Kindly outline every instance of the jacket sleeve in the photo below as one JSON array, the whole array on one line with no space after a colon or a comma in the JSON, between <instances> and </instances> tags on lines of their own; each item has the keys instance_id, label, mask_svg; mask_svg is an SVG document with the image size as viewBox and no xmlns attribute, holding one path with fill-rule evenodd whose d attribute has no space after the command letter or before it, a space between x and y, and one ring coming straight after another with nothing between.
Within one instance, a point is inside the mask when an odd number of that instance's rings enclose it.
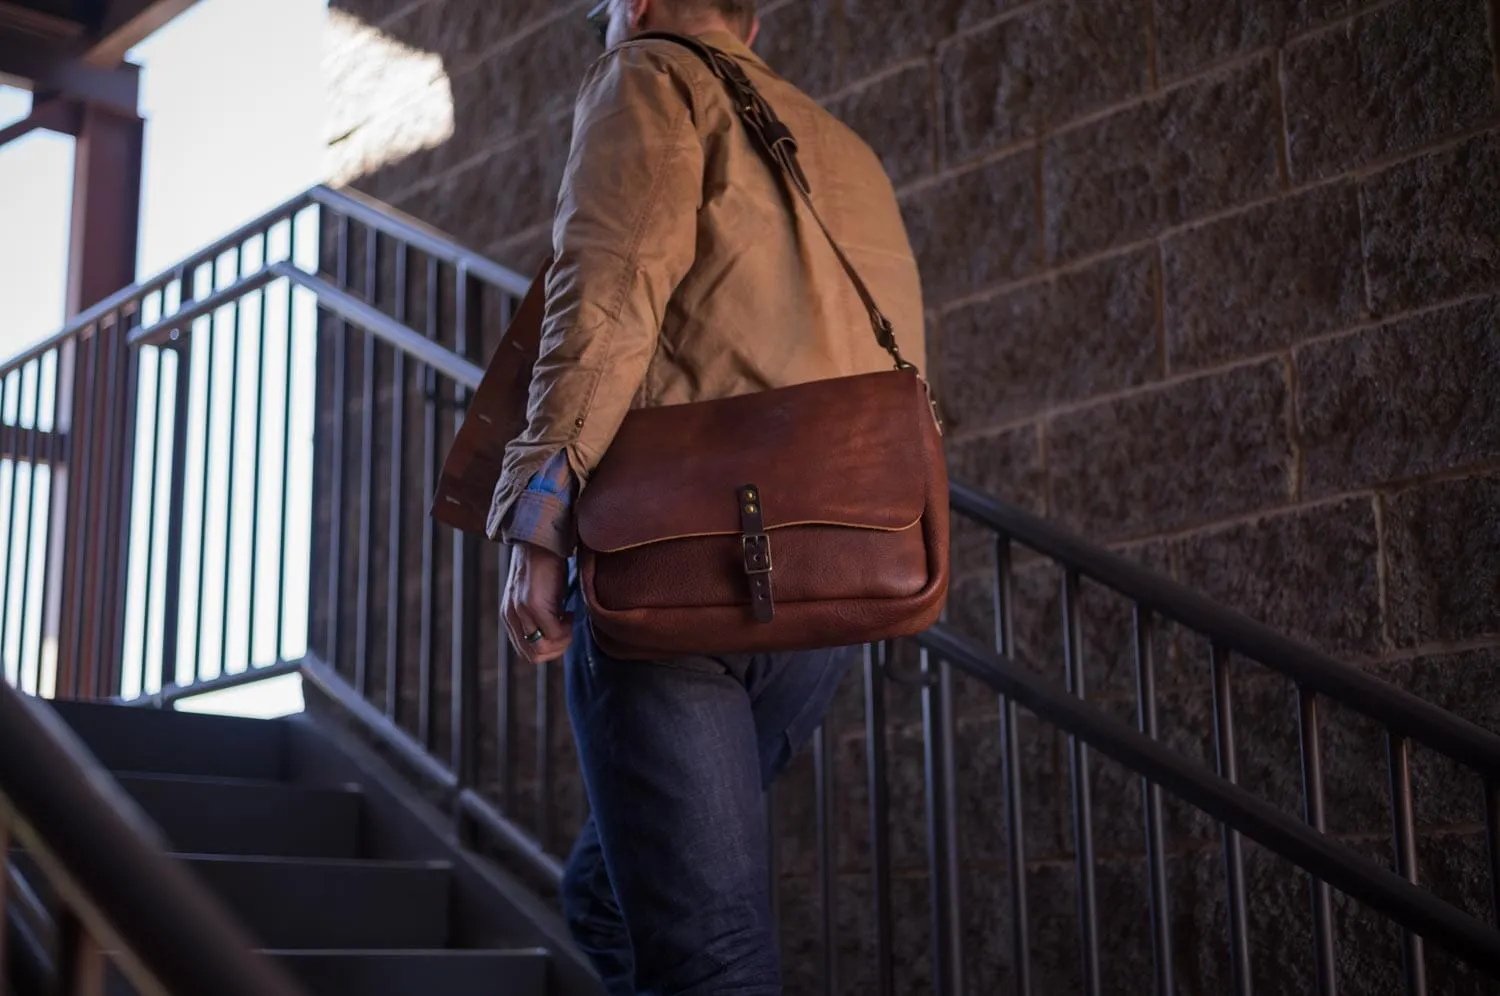
<instances>
[{"instance_id":1,"label":"jacket sleeve","mask_svg":"<svg viewBox=\"0 0 1500 996\"><path fill-rule=\"evenodd\" d=\"M702 200L704 157L696 123L695 77L657 43L628 44L606 55L590 72L578 99L571 150L559 196L553 234L555 261L547 279L547 301L539 356L531 380L526 431L508 446L487 522L490 537L500 537L510 510L536 472L562 451L582 488L610 444L645 379L669 299L694 260L698 211Z\"/></svg>"}]
</instances>

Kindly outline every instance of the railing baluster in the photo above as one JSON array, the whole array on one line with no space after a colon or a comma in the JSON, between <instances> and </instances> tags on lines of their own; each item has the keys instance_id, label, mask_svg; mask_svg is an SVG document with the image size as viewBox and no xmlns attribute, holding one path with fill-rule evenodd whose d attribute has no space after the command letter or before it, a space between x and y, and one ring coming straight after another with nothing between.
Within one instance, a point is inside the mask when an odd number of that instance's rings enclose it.
<instances>
[{"instance_id":1,"label":"railing baluster","mask_svg":"<svg viewBox=\"0 0 1500 996\"><path fill-rule=\"evenodd\" d=\"M71 608L66 661L67 689L58 688L58 695L76 699L82 692L82 660L85 576L88 555L87 532L96 499L96 489L92 486L94 466L92 455L95 402L99 396L97 388L99 341L97 333L92 336L78 336L76 349L88 353L86 364L75 358L75 369L87 370L73 396L81 402L81 416L73 421L69 428L69 457L68 476L69 504L76 509L67 538L68 550L72 560L71 579L74 589L65 595ZM3 397L6 378L0 376L0 414L4 411ZM7 559L10 548L7 540Z\"/></svg>"},{"instance_id":2,"label":"railing baluster","mask_svg":"<svg viewBox=\"0 0 1500 996\"><path fill-rule=\"evenodd\" d=\"M42 392L43 362L39 357L31 364L35 370L34 385L31 402L30 433L27 446L28 476L28 491L22 548L19 607L20 611L19 636L17 647L17 687L26 692L27 648L32 596L41 592L34 591L31 582L33 531L36 515L40 402ZM36 677L39 681L39 659ZM30 691L35 695L37 690L34 686Z\"/></svg>"},{"instance_id":3,"label":"railing baluster","mask_svg":"<svg viewBox=\"0 0 1500 996\"><path fill-rule=\"evenodd\" d=\"M478 663L476 659L477 629L478 548L475 536L458 530L452 530L450 673L451 755L453 768L463 786L473 785L476 779L479 735L477 717L478 683ZM455 267L455 352L470 359L478 340L479 302L476 298L476 284L466 267ZM455 437L463 423L468 391L456 383L452 391ZM547 795L541 800L550 831L551 785L549 781L542 786ZM550 836L543 836L543 843L550 842Z\"/></svg>"},{"instance_id":4,"label":"railing baluster","mask_svg":"<svg viewBox=\"0 0 1500 996\"><path fill-rule=\"evenodd\" d=\"M58 490L58 469L60 465L59 440L61 433L58 423L57 410L59 396L58 381L62 371L62 357L60 349L52 349L45 355L39 368L39 379L50 364L51 391L48 429L40 458L48 469L45 520L42 528L41 551L41 575L38 590L39 610L35 681L37 696L56 696L55 671L52 692L47 692L43 683L45 653L50 621L55 630L56 620L50 620L52 592L53 548L54 524L60 507L57 500ZM119 650L123 656L123 644ZM52 363L45 362L49 356Z\"/></svg>"},{"instance_id":5,"label":"railing baluster","mask_svg":"<svg viewBox=\"0 0 1500 996\"><path fill-rule=\"evenodd\" d=\"M152 642L150 636L153 600L153 571L155 563L155 529L157 502L157 489L161 434L163 387L162 383L165 372L166 349L154 348L155 359L155 395L153 405L150 453L149 460L143 461L149 476L145 522L145 561L142 573L141 648L140 673L140 695L148 694L147 670Z\"/></svg>"},{"instance_id":6,"label":"railing baluster","mask_svg":"<svg viewBox=\"0 0 1500 996\"><path fill-rule=\"evenodd\" d=\"M421 579L418 675L417 738L424 747L431 749L433 720L433 658L435 591L435 522L429 514L422 517ZM436 371L425 365L422 369L424 398L423 462L422 474L424 506L432 501L437 487L437 396ZM426 338L438 342L441 315L438 259L428 255L425 286Z\"/></svg>"},{"instance_id":7,"label":"railing baluster","mask_svg":"<svg viewBox=\"0 0 1500 996\"><path fill-rule=\"evenodd\" d=\"M1085 992L1091 996L1099 996L1101 984L1099 964L1097 900L1092 823L1092 791L1089 749L1076 735L1069 735L1069 748L1078 886L1080 939L1083 950L1080 964ZM1070 693L1083 700L1086 696L1082 650L1082 633L1079 602L1079 575L1069 569L1065 574L1062 589L1062 607L1064 618L1064 642L1067 688Z\"/></svg>"},{"instance_id":8,"label":"railing baluster","mask_svg":"<svg viewBox=\"0 0 1500 996\"><path fill-rule=\"evenodd\" d=\"M246 609L247 635L245 671L255 667L257 616L257 600L259 580L262 471L264 459L263 434L265 412L267 313L270 302L268 288L262 288L259 293L257 329L256 391L254 405L254 425L252 463L252 483L249 548L249 578ZM262 267L269 263L270 228L263 233L261 261Z\"/></svg>"},{"instance_id":9,"label":"railing baluster","mask_svg":"<svg viewBox=\"0 0 1500 996\"><path fill-rule=\"evenodd\" d=\"M287 279L286 316L284 343L284 391L282 411L281 470L281 483L278 513L276 603L274 630L274 645L273 664L284 660L284 636L286 601L287 546L288 512L290 499L291 435L292 402L294 393L294 363L296 320L296 284ZM297 214L289 217L288 260L296 260Z\"/></svg>"},{"instance_id":10,"label":"railing baluster","mask_svg":"<svg viewBox=\"0 0 1500 996\"><path fill-rule=\"evenodd\" d=\"M503 601L510 564L508 545L497 543L497 608L496 615L498 655L496 705L496 768L502 813L513 817L515 810L515 774L514 671L515 653L505 633L503 610ZM499 308L499 327L503 330L509 326L513 312L513 297L502 293Z\"/></svg>"},{"instance_id":11,"label":"railing baluster","mask_svg":"<svg viewBox=\"0 0 1500 996\"><path fill-rule=\"evenodd\" d=\"M388 560L386 603L386 655L385 714L393 720L398 720L401 623L404 616L402 519L405 472L406 404L407 377L404 351L397 349L394 353L392 375L393 388L389 480L390 500L387 530ZM408 319L408 274L409 250L406 241L397 241L395 258L395 318L405 324Z\"/></svg>"},{"instance_id":12,"label":"railing baluster","mask_svg":"<svg viewBox=\"0 0 1500 996\"><path fill-rule=\"evenodd\" d=\"M127 330L122 312L116 312L117 332L124 355L124 381L121 387L122 397L113 429L119 456L111 486L117 501L112 520L106 527L108 541L102 549L103 562L112 565L113 583L105 604L105 617L110 623L107 646L103 658L108 678L105 694L116 695L122 692L120 666L122 662L129 560L128 549L134 492L133 478L139 393L139 352L126 343Z\"/></svg>"},{"instance_id":13,"label":"railing baluster","mask_svg":"<svg viewBox=\"0 0 1500 996\"><path fill-rule=\"evenodd\" d=\"M515 653L506 634L503 611L503 602L510 564L510 550L505 544L498 544L497 627L498 655L496 705L496 767L502 812L513 819L515 812L515 740L514 719L515 707L513 694Z\"/></svg>"},{"instance_id":14,"label":"railing baluster","mask_svg":"<svg viewBox=\"0 0 1500 996\"><path fill-rule=\"evenodd\" d=\"M890 888L891 866L889 831L889 802L887 777L885 679L881 669L884 663L885 644L864 646L864 678L866 705L866 737L868 793L870 812L871 866L877 966L877 996L893 996L895 990L894 979L893 922Z\"/></svg>"},{"instance_id":15,"label":"railing baluster","mask_svg":"<svg viewBox=\"0 0 1500 996\"><path fill-rule=\"evenodd\" d=\"M1486 843L1490 875L1490 894L1492 918L1496 926L1500 926L1500 783L1493 779L1486 779L1484 787L1484 805L1486 825Z\"/></svg>"},{"instance_id":16,"label":"railing baluster","mask_svg":"<svg viewBox=\"0 0 1500 996\"><path fill-rule=\"evenodd\" d=\"M183 600L181 594L184 558L186 553L186 505L188 462L188 440L191 411L191 377L194 338L190 326L178 330L171 348L175 355L175 381L173 406L172 461L170 475L163 591L179 595L164 599L160 684L163 688L176 683L181 651L180 616ZM180 307L185 305L194 293L194 272L185 268L178 277Z\"/></svg>"},{"instance_id":17,"label":"railing baluster","mask_svg":"<svg viewBox=\"0 0 1500 996\"><path fill-rule=\"evenodd\" d=\"M19 456L18 431L21 418L21 403L24 368L15 372L16 417L14 426L5 422L4 395L9 389L11 375L0 376L0 422L9 444L5 447L10 465L5 534L3 578L0 582L0 682L9 679L8 654L12 616L11 607L12 567L14 560L14 543L17 495L21 462ZM15 683L19 688L20 680L19 655L18 653Z\"/></svg>"},{"instance_id":18,"label":"railing baluster","mask_svg":"<svg viewBox=\"0 0 1500 996\"><path fill-rule=\"evenodd\" d=\"M1031 996L1030 934L1025 849L1023 799L1018 711L1014 701L1003 694L1000 698L1000 729L1006 821L1008 864L1012 919L1012 970L1014 974L1014 991L1020 996ZM1012 544L1008 535L996 537L996 572L994 590L994 610L996 626L996 649L999 654L1012 656L1016 653L1014 631L1014 600Z\"/></svg>"},{"instance_id":19,"label":"railing baluster","mask_svg":"<svg viewBox=\"0 0 1500 996\"><path fill-rule=\"evenodd\" d=\"M1394 845L1397 872L1414 885L1419 880L1409 758L1409 741L1404 737L1391 733L1387 739ZM1403 934L1404 971L1408 996L1426 996L1428 990L1426 976L1424 943L1423 938L1406 929Z\"/></svg>"},{"instance_id":20,"label":"railing baluster","mask_svg":"<svg viewBox=\"0 0 1500 996\"><path fill-rule=\"evenodd\" d=\"M242 313L238 299L229 304L230 326L230 388L228 412L226 459L227 465L225 498L223 502L224 512L224 551L222 572L220 646L218 673L224 675L229 673L229 633L232 614L229 609L233 571L234 511L239 504L235 488L237 472L236 444L238 435L239 365L241 346L240 330ZM235 282L239 280L243 272L243 247L237 245L233 250Z\"/></svg>"},{"instance_id":21,"label":"railing baluster","mask_svg":"<svg viewBox=\"0 0 1500 996\"><path fill-rule=\"evenodd\" d=\"M332 412L334 416L331 444L331 499L329 507L335 511L328 533L326 612L327 627L325 653L327 664L338 673L341 663L339 658L342 612L341 597L343 524L339 513L344 507L345 483L345 441L348 406L347 355L348 324L342 317L330 320L332 355ZM352 238L351 225L347 215L340 213L337 220L335 258L336 287L341 290L348 290Z\"/></svg>"},{"instance_id":22,"label":"railing baluster","mask_svg":"<svg viewBox=\"0 0 1500 996\"><path fill-rule=\"evenodd\" d=\"M963 992L962 930L959 856L957 830L952 670L945 660L936 665L936 684L927 683L922 692L926 774L930 886L932 911L934 992L943 996L957 996ZM935 673L929 651L921 649L921 673L930 677Z\"/></svg>"},{"instance_id":23,"label":"railing baluster","mask_svg":"<svg viewBox=\"0 0 1500 996\"><path fill-rule=\"evenodd\" d=\"M1156 992L1162 996L1173 996L1175 992L1174 971L1161 787L1143 777L1142 783L1147 843L1151 921L1155 967ZM1136 648L1137 693L1140 731L1154 740L1159 739L1153 636L1153 620L1149 611L1137 604L1134 609Z\"/></svg>"},{"instance_id":24,"label":"railing baluster","mask_svg":"<svg viewBox=\"0 0 1500 996\"><path fill-rule=\"evenodd\" d=\"M373 552L375 377L377 358L377 345L375 336L364 330L363 339L361 391L360 480L356 590L356 615L354 688L363 697L369 699L369 641L372 581L370 574ZM373 307L378 306L377 287L380 238L378 229L368 226L365 253L364 298Z\"/></svg>"},{"instance_id":25,"label":"railing baluster","mask_svg":"<svg viewBox=\"0 0 1500 996\"><path fill-rule=\"evenodd\" d=\"M834 770L833 753L826 724L817 727L813 741L813 757L815 772L816 831L819 860L819 879L822 920L821 925L823 993L836 993L840 991L837 982L836 857L835 853L832 802Z\"/></svg>"},{"instance_id":26,"label":"railing baluster","mask_svg":"<svg viewBox=\"0 0 1500 996\"><path fill-rule=\"evenodd\" d=\"M193 633L193 673L195 682L208 678L203 665L202 648L202 634L204 626L204 603L207 568L206 558L209 515L213 417L213 391L215 368L215 355L218 345L218 314L216 310L209 315L206 333L208 340L203 408L203 422L202 471L200 483L199 530L197 573L196 622ZM216 265L210 262L210 294L215 290Z\"/></svg>"},{"instance_id":27,"label":"railing baluster","mask_svg":"<svg viewBox=\"0 0 1500 996\"><path fill-rule=\"evenodd\" d=\"M1317 697L1310 689L1298 686L1300 740L1306 822L1319 832L1325 832L1324 793ZM1315 948L1315 964L1319 996L1335 996L1337 989L1331 892L1326 882L1309 874Z\"/></svg>"},{"instance_id":28,"label":"railing baluster","mask_svg":"<svg viewBox=\"0 0 1500 996\"><path fill-rule=\"evenodd\" d=\"M1236 996L1248 996L1253 991L1248 949L1248 920L1245 889L1242 842L1239 833L1225 826L1223 830L1228 898L1232 974ZM1227 651L1215 643L1211 653L1214 712L1214 730L1218 775L1233 784L1239 783L1231 691Z\"/></svg>"},{"instance_id":29,"label":"railing baluster","mask_svg":"<svg viewBox=\"0 0 1500 996\"><path fill-rule=\"evenodd\" d=\"M104 396L103 418L97 419L94 428L99 434L97 445L102 455L101 476L96 486L102 491L94 518L90 525L89 543L90 555L103 564L112 564L108 554L109 522L119 496L116 486L116 460L118 456L114 435L116 414L119 408L120 391L126 390L126 373L129 367L124 333L119 310L100 319L96 334L108 338L108 359ZM104 631L107 608L105 603L109 589L105 571L92 571L90 582L94 592L85 621L86 632L90 634L88 698L98 698L104 693L105 651Z\"/></svg>"},{"instance_id":30,"label":"railing baluster","mask_svg":"<svg viewBox=\"0 0 1500 996\"><path fill-rule=\"evenodd\" d=\"M553 771L551 745L552 714L550 688L551 682L551 664L536 665L536 695L537 747L536 751L538 795L537 808L537 838L545 850L550 845L552 833L552 813Z\"/></svg>"}]
</instances>

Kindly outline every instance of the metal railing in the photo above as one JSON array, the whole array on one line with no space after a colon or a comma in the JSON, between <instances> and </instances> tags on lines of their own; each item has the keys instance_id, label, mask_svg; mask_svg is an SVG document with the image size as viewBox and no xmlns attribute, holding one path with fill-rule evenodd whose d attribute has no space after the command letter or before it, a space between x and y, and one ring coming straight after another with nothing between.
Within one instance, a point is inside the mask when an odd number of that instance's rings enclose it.
<instances>
[{"instance_id":1,"label":"metal railing","mask_svg":"<svg viewBox=\"0 0 1500 996\"><path fill-rule=\"evenodd\" d=\"M963 569L947 622L919 640L867 650L860 688L852 687L768 804L788 970L821 991L894 993L926 971L919 989L958 994L979 978L1012 993L1141 989L1151 972L1156 993L1276 991L1288 983L1271 969L1307 958L1300 989L1364 991L1349 974L1379 936L1358 915L1394 926L1406 991L1428 992L1429 940L1462 962L1445 977L1487 993L1500 970L1497 888L1500 738L961 484L954 484L959 562L989 556L984 576ZM9 546L0 640L9 674L56 694L110 695L159 704L297 672L439 794L471 841L498 849L539 887L555 888L569 833L583 817L582 793L563 722L558 668L516 668L498 619L506 553L440 527L427 515L441 461L471 390L527 282L414 221L355 195L316 188L81 319L70 331L0 371L4 393L43 413L24 380L62 384L65 363L122 399L94 403L118 415L85 443L77 430L54 434L47 416L6 418L0 506L13 526L32 513L17 497L34 473L52 505L64 491L34 468L58 465L91 483L70 495L89 534L55 530L25 577L66 577L17 615ZM1472 774L1487 823L1477 831L1489 868L1483 908L1421 887L1412 751L1439 753ZM1392 870L1368 856L1379 834L1331 831L1324 772L1331 709L1384 730L1387 775L1359 774L1387 785ZM1255 869L1267 853L1304 876L1305 900L1284 908L1300 956L1257 937ZM1234 700L1275 680L1294 687L1286 770L1247 777L1272 762L1246 749L1246 723L1275 711L1261 694L1250 712ZM1099 790L1113 764L1139 787L1128 818ZM909 950L913 882L923 885L926 947ZM1089 690L1103 656L1122 659L1134 680ZM1141 906L1111 901L1106 873L1140 886ZM1051 730L1067 738L1056 787L1045 781ZM97 631L45 623L99 605ZM1207 706L1178 723L1163 704L1197 694ZM983 905L985 930L975 928L978 887L995 873L1004 880ZM1185 902L1214 912L1212 929L1183 922ZM1065 891L1075 896L1065 931L1049 902ZM906 745L920 750L920 785L908 783ZM1140 842L1111 843L1122 818L1140 830ZM1275 776L1301 783L1296 805L1276 792ZM67 646L52 668L37 633Z\"/></svg>"},{"instance_id":2,"label":"metal railing","mask_svg":"<svg viewBox=\"0 0 1500 996\"><path fill-rule=\"evenodd\" d=\"M47 991L82 996L103 996L108 987L107 965L116 964L141 996L299 996L303 991L272 960L254 954L250 936L185 868L167 856L164 839L51 710L0 681L0 858L10 858L13 847L38 869L58 899L52 916L9 860L0 861L0 985L8 986L10 961L30 958L31 978L51 986ZM23 923L14 933L31 941L28 951L6 951L7 922L14 916Z\"/></svg>"}]
</instances>

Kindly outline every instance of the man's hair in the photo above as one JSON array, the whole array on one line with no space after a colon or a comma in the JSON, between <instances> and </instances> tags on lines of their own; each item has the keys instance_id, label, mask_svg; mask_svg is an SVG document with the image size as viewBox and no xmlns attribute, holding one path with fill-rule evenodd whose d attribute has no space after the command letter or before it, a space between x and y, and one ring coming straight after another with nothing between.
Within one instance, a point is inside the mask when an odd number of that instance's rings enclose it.
<instances>
[{"instance_id":1,"label":"man's hair","mask_svg":"<svg viewBox=\"0 0 1500 996\"><path fill-rule=\"evenodd\" d=\"M685 13L690 11L703 12L714 12L725 18L742 36L748 35L756 15L756 0L668 0L672 6Z\"/></svg>"}]
</instances>

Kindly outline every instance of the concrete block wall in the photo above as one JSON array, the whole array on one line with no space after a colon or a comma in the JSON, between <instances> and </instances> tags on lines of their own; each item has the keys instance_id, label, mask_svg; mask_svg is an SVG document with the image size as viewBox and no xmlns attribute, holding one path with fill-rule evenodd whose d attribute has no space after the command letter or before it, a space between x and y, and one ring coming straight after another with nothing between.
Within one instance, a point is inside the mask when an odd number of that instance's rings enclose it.
<instances>
[{"instance_id":1,"label":"concrete block wall","mask_svg":"<svg viewBox=\"0 0 1500 996\"><path fill-rule=\"evenodd\" d=\"M950 457L956 474L1497 731L1500 724L1500 336L1500 3L1484 0L777 0L765 5L761 54L871 140L895 180L921 266L929 309L929 369L952 417ZM328 69L335 123L329 140L332 173L528 275L546 250L578 78L597 51L578 2L534 0L332 0ZM963 686L959 740L968 990L992 993L1010 977L1007 893L994 700ZM1077 988L1067 747L1060 736L1026 720L1028 852L1039 992ZM1116 765L1094 762L1107 992L1140 992L1150 971L1139 783ZM1168 838L1181 992L1228 991L1222 860L1216 826L1170 804ZM891 746L901 991L923 993L928 944L920 708L915 693L893 692ZM841 991L868 988L869 854L860 691L854 674L836 711ZM1479 913L1486 908L1477 783L1424 751L1414 755L1424 881ZM1336 707L1324 715L1330 827L1389 862L1383 736ZM809 762L800 758L779 794L784 934L791 992L815 991L820 960ZM1256 667L1235 664L1244 783L1291 812L1301 812L1295 701L1285 682ZM1311 987L1306 883L1283 863L1250 846L1254 972L1264 992ZM1160 634L1163 735L1176 747L1212 763L1206 646L1168 629ZM1089 696L1134 722L1131 607L1085 584L1085 655ZM1347 992L1400 992L1399 936L1341 898L1339 971ZM1056 568L1018 558L1018 658L1062 681ZM954 623L988 640L992 554L982 533L957 528ZM559 707L552 738L568 793L556 827L558 848L583 812ZM536 684L528 674L514 688L526 772L534 770ZM1434 954L1434 992L1490 992ZM481 605L496 604L496 557L484 557ZM485 622L479 644L492 660L499 635ZM494 674L484 669L485 717L493 715Z\"/></svg>"}]
</instances>

